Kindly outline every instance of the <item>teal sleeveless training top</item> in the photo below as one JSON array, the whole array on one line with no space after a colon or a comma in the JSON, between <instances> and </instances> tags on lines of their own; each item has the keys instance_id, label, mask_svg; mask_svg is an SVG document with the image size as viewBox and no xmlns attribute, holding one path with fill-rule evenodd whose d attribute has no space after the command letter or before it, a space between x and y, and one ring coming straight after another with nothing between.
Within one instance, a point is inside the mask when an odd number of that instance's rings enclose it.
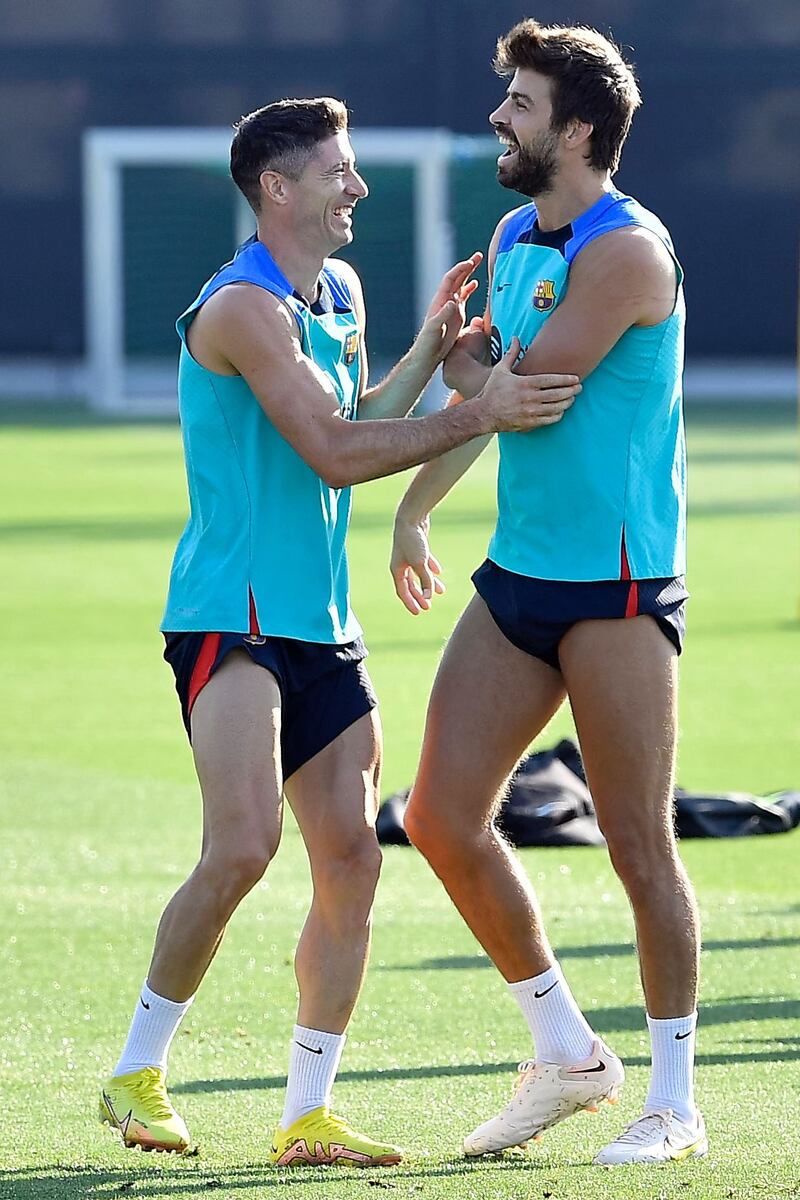
<instances>
[{"instance_id":1,"label":"teal sleeveless training top","mask_svg":"<svg viewBox=\"0 0 800 1200\"><path fill-rule=\"evenodd\" d=\"M166 631L209 631L255 633L322 643L346 643L362 633L350 606L345 540L351 508L351 488L331 489L275 429L243 377L219 375L202 367L190 354L185 336L192 319L205 300L227 284L246 281L278 296L295 316L304 353L332 380L344 418L356 418L360 373L359 330L346 278L335 260L326 260L320 279L320 296L311 308L292 288L263 244L253 237L204 287L176 324L182 343L179 365L179 405L191 512L175 553L162 629Z\"/></svg>"},{"instance_id":2,"label":"teal sleeveless training top","mask_svg":"<svg viewBox=\"0 0 800 1200\"><path fill-rule=\"evenodd\" d=\"M662 578L685 572L685 446L681 389L685 312L680 265L675 260L678 284L674 312L661 323L627 330L608 354L584 380L580 395L558 424L526 432L499 435L498 518L488 557L506 570L531 577L567 581ZM551 232L539 230L535 205L527 205L510 216L500 235L491 289L492 361L497 362L516 335L525 350L566 293L570 266L577 254L597 236L633 224L655 232L675 259L669 233L658 219L632 198L611 189L569 226Z\"/></svg>"}]
</instances>

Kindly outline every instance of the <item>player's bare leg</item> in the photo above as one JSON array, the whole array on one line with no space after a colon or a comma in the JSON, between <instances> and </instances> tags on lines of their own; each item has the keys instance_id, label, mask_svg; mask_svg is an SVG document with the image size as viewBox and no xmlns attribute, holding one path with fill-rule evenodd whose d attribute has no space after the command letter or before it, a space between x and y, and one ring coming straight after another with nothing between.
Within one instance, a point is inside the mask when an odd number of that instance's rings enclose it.
<instances>
[{"instance_id":1,"label":"player's bare leg","mask_svg":"<svg viewBox=\"0 0 800 1200\"><path fill-rule=\"evenodd\" d=\"M643 616L628 620L585 621L575 626L560 643L560 658L579 735L587 779L612 862L630 898L635 920L643 986L650 1016L667 1019L694 1011L697 997L699 924L694 894L677 850L672 814L677 711L677 653L651 617Z\"/></svg>"},{"instance_id":2,"label":"player's bare leg","mask_svg":"<svg viewBox=\"0 0 800 1200\"><path fill-rule=\"evenodd\" d=\"M382 857L375 832L379 795L381 732L377 710L372 710L344 731L338 738L293 774L286 784L286 796L295 814L309 855L313 886L312 905L296 950L295 967L300 994L299 1023L341 1034L348 1023L361 986L369 951L372 906Z\"/></svg>"},{"instance_id":3,"label":"player's bare leg","mask_svg":"<svg viewBox=\"0 0 800 1200\"><path fill-rule=\"evenodd\" d=\"M193 748L203 799L203 838L200 862L169 903L160 922L152 962L120 1060L101 1097L100 1117L120 1131L126 1144L181 1152L190 1144L189 1132L167 1096L165 1081L169 1046L220 941L227 922L240 900L261 877L279 842L281 818L280 756L279 752L280 696L275 678L237 649L226 658L196 700L192 715Z\"/></svg>"},{"instance_id":4,"label":"player's bare leg","mask_svg":"<svg viewBox=\"0 0 800 1200\"><path fill-rule=\"evenodd\" d=\"M281 832L280 719L280 694L277 682L268 671L252 662L244 650L234 650L228 655L197 698L192 713L192 746L203 798L203 838L200 862L169 903L159 925L148 981L154 991L176 1002L193 996L213 956L229 918L241 900L260 879L277 848Z\"/></svg>"},{"instance_id":5,"label":"player's bare leg","mask_svg":"<svg viewBox=\"0 0 800 1200\"><path fill-rule=\"evenodd\" d=\"M514 853L492 823L510 774L527 747L561 705L566 692L559 672L514 647L499 631L481 597L474 596L458 623L443 655L430 698L420 764L405 818L406 832L437 873L465 921L508 982L522 980L546 971L554 962L533 890Z\"/></svg>"},{"instance_id":6,"label":"player's bare leg","mask_svg":"<svg viewBox=\"0 0 800 1200\"><path fill-rule=\"evenodd\" d=\"M575 626L560 644L560 658L578 730L588 782L614 867L626 890L632 906L653 1051L653 1076L643 1116L596 1158L599 1163L657 1161L664 1157L689 1157L706 1152L705 1132L693 1098L693 1068L698 972L699 922L694 893L678 853L673 827L672 806L677 714L677 653L651 617L643 616L624 621L586 621Z\"/></svg>"},{"instance_id":7,"label":"player's bare leg","mask_svg":"<svg viewBox=\"0 0 800 1200\"><path fill-rule=\"evenodd\" d=\"M532 739L542 729L564 699L564 685L559 672L513 646L497 628L483 601L475 596L457 626L443 657L431 697L421 763L406 817L408 835L433 866L468 925L504 975L527 1020L539 1057L523 1064L515 1097L501 1112L468 1135L463 1146L468 1154L491 1152L524 1142L580 1109L595 1107L602 1098L616 1098L624 1073L617 1057L597 1040L579 1010L559 969L544 931L535 894L515 855L491 823L510 772Z\"/></svg>"},{"instance_id":8,"label":"player's bare leg","mask_svg":"<svg viewBox=\"0 0 800 1200\"><path fill-rule=\"evenodd\" d=\"M294 1029L283 1115L274 1136L269 1160L284 1166L340 1162L360 1166L391 1165L403 1158L398 1148L359 1134L330 1112L331 1091L345 1042L344 1032L360 991L369 953L372 906L380 869L381 855L375 831L379 792L381 730L375 709L353 723L286 781L286 796L296 816L309 856L313 888L312 904L296 951L295 968L300 994L297 1024Z\"/></svg>"}]
</instances>

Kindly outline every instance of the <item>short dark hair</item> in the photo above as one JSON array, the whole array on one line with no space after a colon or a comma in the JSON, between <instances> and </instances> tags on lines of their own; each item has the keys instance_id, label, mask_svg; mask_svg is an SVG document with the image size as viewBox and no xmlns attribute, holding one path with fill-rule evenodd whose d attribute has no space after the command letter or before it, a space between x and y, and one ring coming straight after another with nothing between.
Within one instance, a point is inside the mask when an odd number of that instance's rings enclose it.
<instances>
[{"instance_id":1,"label":"short dark hair","mask_svg":"<svg viewBox=\"0 0 800 1200\"><path fill-rule=\"evenodd\" d=\"M641 103L641 97L632 65L625 61L619 48L610 40L591 28L580 26L543 26L530 17L520 22L499 39L493 64L498 75L507 76L519 68L532 70L551 79L552 127L561 131L573 119L593 125L589 157L590 164L597 169L616 171L634 113Z\"/></svg>"},{"instance_id":2,"label":"short dark hair","mask_svg":"<svg viewBox=\"0 0 800 1200\"><path fill-rule=\"evenodd\" d=\"M271 103L240 118L234 125L235 133L231 148L230 167L232 178L256 213L260 206L260 177L264 170L274 170L292 179L297 179L319 143L347 128L348 114L345 105L335 98L322 97L309 99L284 99Z\"/></svg>"}]
</instances>

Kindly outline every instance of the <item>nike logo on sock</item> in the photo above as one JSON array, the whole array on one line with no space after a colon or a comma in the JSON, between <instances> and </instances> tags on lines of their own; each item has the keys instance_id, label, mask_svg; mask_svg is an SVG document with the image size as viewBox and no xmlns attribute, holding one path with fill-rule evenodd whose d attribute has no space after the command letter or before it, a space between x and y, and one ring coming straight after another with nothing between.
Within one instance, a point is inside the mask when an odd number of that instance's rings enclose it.
<instances>
[{"instance_id":1,"label":"nike logo on sock","mask_svg":"<svg viewBox=\"0 0 800 1200\"><path fill-rule=\"evenodd\" d=\"M143 1000L144 999L140 997L140 1001L142 1005L146 1010L150 1010L150 1005Z\"/></svg>"},{"instance_id":2,"label":"nike logo on sock","mask_svg":"<svg viewBox=\"0 0 800 1200\"><path fill-rule=\"evenodd\" d=\"M534 998L539 999L545 996L557 986L559 981L557 980L542 992L534 991Z\"/></svg>"},{"instance_id":3,"label":"nike logo on sock","mask_svg":"<svg viewBox=\"0 0 800 1200\"><path fill-rule=\"evenodd\" d=\"M312 1053L321 1055L323 1052L323 1048L313 1048L299 1042L295 1043L302 1048Z\"/></svg>"},{"instance_id":4,"label":"nike logo on sock","mask_svg":"<svg viewBox=\"0 0 800 1200\"><path fill-rule=\"evenodd\" d=\"M690 1030L682 1034L678 1033L675 1036L675 1040L683 1040L689 1037L693 1031Z\"/></svg>"}]
</instances>

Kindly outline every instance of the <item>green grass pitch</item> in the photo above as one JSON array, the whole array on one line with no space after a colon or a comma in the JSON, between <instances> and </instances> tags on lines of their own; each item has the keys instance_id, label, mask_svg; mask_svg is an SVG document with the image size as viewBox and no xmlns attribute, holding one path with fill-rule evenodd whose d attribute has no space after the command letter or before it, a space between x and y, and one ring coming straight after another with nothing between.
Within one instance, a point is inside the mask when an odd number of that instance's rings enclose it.
<instances>
[{"instance_id":1,"label":"green grass pitch","mask_svg":"<svg viewBox=\"0 0 800 1200\"><path fill-rule=\"evenodd\" d=\"M588 1166L592 1153L638 1111L646 1086L648 1052L628 907L602 851L527 850L522 857L541 894L553 937L577 996L629 1066L629 1080L620 1108L577 1117L553 1131L527 1156L473 1164L458 1154L462 1133L506 1101L516 1062L530 1052L518 1011L423 862L408 848L387 851L377 905L373 960L336 1087L336 1107L375 1136L397 1139L410 1150L404 1166L384 1171L271 1170L264 1161L267 1138L279 1113L295 996L291 957L309 894L299 837L290 822L277 860L242 906L172 1052L171 1088L201 1148L197 1156L175 1159L126 1151L95 1122L97 1086L114 1062L144 973L160 908L193 864L199 845L198 799L193 771L157 629L170 557L186 509L177 429L173 425L91 425L65 417L36 424L7 421L3 430L0 621L3 679L0 731L0 1008L0 1196L5 1200L130 1196L176 1200L211 1195L240 1200L388 1195L423 1200L584 1200L642 1197L648 1200L774 1200L800 1196L800 834L683 846L704 916L703 1000L697 1085L712 1144L706 1162L612 1173ZM690 788L768 790L800 785L798 722L800 636L795 444L792 411L758 404L689 412L691 536L689 635L682 670L680 781ZM493 463L487 455L434 518L433 545L445 565L448 592L430 615L411 619L394 600L386 567L390 515L403 481L391 480L359 488L351 543L356 607L367 630L386 734L385 791L411 781L429 687L441 645L470 592L468 573L483 557L493 513ZM547 744L571 728L563 713L542 738Z\"/></svg>"}]
</instances>

